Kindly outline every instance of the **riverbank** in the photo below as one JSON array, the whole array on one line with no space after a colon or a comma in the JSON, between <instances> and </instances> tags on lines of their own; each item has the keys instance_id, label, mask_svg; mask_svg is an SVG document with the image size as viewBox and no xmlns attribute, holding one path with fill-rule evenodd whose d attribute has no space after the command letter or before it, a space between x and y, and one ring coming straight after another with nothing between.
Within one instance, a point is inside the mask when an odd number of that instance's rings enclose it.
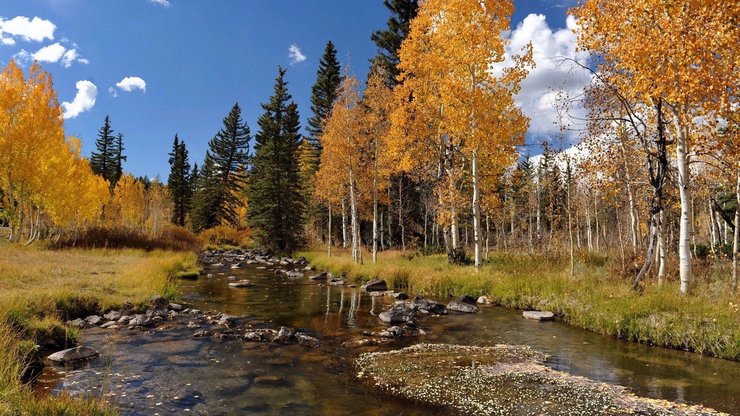
<instances>
[{"instance_id":1,"label":"riverbank","mask_svg":"<svg viewBox=\"0 0 740 416\"><path fill-rule=\"evenodd\" d=\"M311 251L298 254L307 258L315 267L339 274L345 273L349 279L358 282L376 278L386 279L390 287L410 293L443 297L463 295L477 296L486 295L496 305L523 310L550 310L568 324L602 334L626 340L700 353L736 361L740 360L740 324L737 297L728 292L713 291L713 285L703 285L688 297L681 296L673 283L667 283L662 288L649 281L643 293L632 292L628 280L612 275L600 259L582 259L576 264L575 273L571 276L569 262L528 255L495 255L477 272L470 266L448 265L444 255L422 256L404 256L398 252L383 252L377 263L354 264L348 253L335 254L330 259L325 252Z\"/></svg>"},{"instance_id":2,"label":"riverbank","mask_svg":"<svg viewBox=\"0 0 740 416\"><path fill-rule=\"evenodd\" d=\"M142 309L152 295L159 294L167 298L174 298L177 288L176 274L197 269L197 258L195 254L158 251L148 252L141 250L47 250L37 247L21 247L0 242L0 414L70 414L105 415L117 413L94 401L73 399L62 395L51 398L37 398L22 378L43 344L53 349L60 349L76 344L79 330L64 325L63 321L101 313L127 305L133 309Z\"/></svg>"}]
</instances>

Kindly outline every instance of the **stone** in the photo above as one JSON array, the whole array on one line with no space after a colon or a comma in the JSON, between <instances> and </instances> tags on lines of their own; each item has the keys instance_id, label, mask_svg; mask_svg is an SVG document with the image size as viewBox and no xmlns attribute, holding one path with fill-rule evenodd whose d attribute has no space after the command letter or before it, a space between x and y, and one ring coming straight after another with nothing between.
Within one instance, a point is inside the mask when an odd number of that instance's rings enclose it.
<instances>
[{"instance_id":1,"label":"stone","mask_svg":"<svg viewBox=\"0 0 740 416\"><path fill-rule=\"evenodd\" d=\"M103 319L100 316L96 315L91 315L87 317L86 316L85 320L88 324L92 325L96 325L100 324Z\"/></svg>"},{"instance_id":2,"label":"stone","mask_svg":"<svg viewBox=\"0 0 740 416\"><path fill-rule=\"evenodd\" d=\"M206 337L211 335L211 333L209 331L205 330L201 330L196 332L195 332L193 336L196 337Z\"/></svg>"},{"instance_id":3,"label":"stone","mask_svg":"<svg viewBox=\"0 0 740 416\"><path fill-rule=\"evenodd\" d=\"M126 316L121 316L117 321L117 323L122 324L128 324L129 322L132 318L131 316L125 315Z\"/></svg>"},{"instance_id":4,"label":"stone","mask_svg":"<svg viewBox=\"0 0 740 416\"><path fill-rule=\"evenodd\" d=\"M79 346L77 347L68 349L54 353L48 356L49 360L54 362L63 364L93 358L100 354L94 349L89 347L83 346Z\"/></svg>"},{"instance_id":5,"label":"stone","mask_svg":"<svg viewBox=\"0 0 740 416\"><path fill-rule=\"evenodd\" d=\"M485 296L481 296L477 299L477 303L480 304L490 304L491 302L490 298L489 297L484 295Z\"/></svg>"},{"instance_id":6,"label":"stone","mask_svg":"<svg viewBox=\"0 0 740 416\"><path fill-rule=\"evenodd\" d=\"M448 313L447 308L443 305L437 302L432 300L426 299L420 296L416 296L413 301L413 306L415 310L424 311L422 312L438 315L444 315Z\"/></svg>"},{"instance_id":7,"label":"stone","mask_svg":"<svg viewBox=\"0 0 740 416\"><path fill-rule=\"evenodd\" d=\"M316 269L312 266L307 266L302 269L305 272L310 272L315 270Z\"/></svg>"},{"instance_id":8,"label":"stone","mask_svg":"<svg viewBox=\"0 0 740 416\"><path fill-rule=\"evenodd\" d=\"M447 308L449 310L466 313L475 313L479 311L479 309L476 304L476 299L469 296L461 296L454 299L448 303Z\"/></svg>"},{"instance_id":9,"label":"stone","mask_svg":"<svg viewBox=\"0 0 740 416\"><path fill-rule=\"evenodd\" d=\"M146 315L141 314L137 314L132 317L128 323L129 327L134 327L147 325L150 321L151 320L146 317Z\"/></svg>"},{"instance_id":10,"label":"stone","mask_svg":"<svg viewBox=\"0 0 740 416\"><path fill-rule=\"evenodd\" d=\"M338 286L343 286L345 283L346 282L342 279L341 279L334 278L329 281L329 285Z\"/></svg>"},{"instance_id":11,"label":"stone","mask_svg":"<svg viewBox=\"0 0 740 416\"><path fill-rule=\"evenodd\" d=\"M304 273L300 271L298 271L292 270L294 271L289 271L284 274L290 279L299 279L304 277Z\"/></svg>"},{"instance_id":12,"label":"stone","mask_svg":"<svg viewBox=\"0 0 740 416\"><path fill-rule=\"evenodd\" d=\"M185 309L183 305L176 303L171 303L167 306L170 311L181 312Z\"/></svg>"},{"instance_id":13,"label":"stone","mask_svg":"<svg viewBox=\"0 0 740 416\"><path fill-rule=\"evenodd\" d=\"M287 273L287 271L286 269L278 268L279 269L275 269L274 274L278 275Z\"/></svg>"},{"instance_id":14,"label":"stone","mask_svg":"<svg viewBox=\"0 0 740 416\"><path fill-rule=\"evenodd\" d=\"M321 345L318 339L314 337L304 333L296 333L295 336L298 344L304 346L312 348L317 348Z\"/></svg>"},{"instance_id":15,"label":"stone","mask_svg":"<svg viewBox=\"0 0 740 416\"><path fill-rule=\"evenodd\" d=\"M523 317L527 319L542 321L549 321L554 319L554 313L547 311L523 311Z\"/></svg>"},{"instance_id":16,"label":"stone","mask_svg":"<svg viewBox=\"0 0 740 416\"><path fill-rule=\"evenodd\" d=\"M188 321L187 325L186 326L187 328L191 328L191 329L195 328L199 328L200 326L199 324L193 321Z\"/></svg>"},{"instance_id":17,"label":"stone","mask_svg":"<svg viewBox=\"0 0 740 416\"><path fill-rule=\"evenodd\" d=\"M394 341L389 338L358 338L345 342L341 345L347 348L358 348L362 347L371 346L385 345Z\"/></svg>"},{"instance_id":18,"label":"stone","mask_svg":"<svg viewBox=\"0 0 740 416\"><path fill-rule=\"evenodd\" d=\"M100 328L107 329L116 329L120 327L118 326L116 321L110 321L101 325Z\"/></svg>"},{"instance_id":19,"label":"stone","mask_svg":"<svg viewBox=\"0 0 740 416\"><path fill-rule=\"evenodd\" d=\"M228 326L234 323L235 319L235 317L227 314L222 314L219 319L217 323L220 325L223 325Z\"/></svg>"},{"instance_id":20,"label":"stone","mask_svg":"<svg viewBox=\"0 0 740 416\"><path fill-rule=\"evenodd\" d=\"M259 376L255 377L254 382L255 384L280 385L285 383L285 379L283 377L274 375L267 375L263 376Z\"/></svg>"},{"instance_id":21,"label":"stone","mask_svg":"<svg viewBox=\"0 0 740 416\"><path fill-rule=\"evenodd\" d=\"M400 300L405 300L409 299L409 295L404 292L396 292L392 294L394 298Z\"/></svg>"},{"instance_id":22,"label":"stone","mask_svg":"<svg viewBox=\"0 0 740 416\"><path fill-rule=\"evenodd\" d=\"M321 273L309 277L310 280L327 280L328 278L328 273L326 272L321 272Z\"/></svg>"},{"instance_id":23,"label":"stone","mask_svg":"<svg viewBox=\"0 0 740 416\"><path fill-rule=\"evenodd\" d=\"M284 344L292 343L295 334L295 330L289 327L281 326L276 336L274 337L273 342Z\"/></svg>"},{"instance_id":24,"label":"stone","mask_svg":"<svg viewBox=\"0 0 740 416\"><path fill-rule=\"evenodd\" d=\"M243 338L245 341L258 342L269 342L273 340L277 335L277 331L270 329L254 329L246 331Z\"/></svg>"},{"instance_id":25,"label":"stone","mask_svg":"<svg viewBox=\"0 0 740 416\"><path fill-rule=\"evenodd\" d=\"M163 297L158 295L154 295L150 300L150 305L153 309L157 309L161 310L166 309L169 303L169 301Z\"/></svg>"},{"instance_id":26,"label":"stone","mask_svg":"<svg viewBox=\"0 0 740 416\"><path fill-rule=\"evenodd\" d=\"M68 325L80 328L85 328L86 325L87 327L87 322L84 320L80 318L75 319L75 320L67 322Z\"/></svg>"},{"instance_id":27,"label":"stone","mask_svg":"<svg viewBox=\"0 0 740 416\"><path fill-rule=\"evenodd\" d=\"M248 280L240 280L238 281L229 283L228 286L231 288L246 288L256 286Z\"/></svg>"},{"instance_id":28,"label":"stone","mask_svg":"<svg viewBox=\"0 0 740 416\"><path fill-rule=\"evenodd\" d=\"M362 286L361 289L367 292L372 292L387 291L388 289L387 284L384 280L380 279L373 279Z\"/></svg>"},{"instance_id":29,"label":"stone","mask_svg":"<svg viewBox=\"0 0 740 416\"><path fill-rule=\"evenodd\" d=\"M104 316L105 319L111 321L118 321L121 317L122 316L121 312L117 311L111 311L107 313Z\"/></svg>"},{"instance_id":30,"label":"stone","mask_svg":"<svg viewBox=\"0 0 740 416\"><path fill-rule=\"evenodd\" d=\"M397 302L387 311L382 312L378 316L380 320L386 323L392 324L396 324L409 322L414 320L414 308L408 304L404 302Z\"/></svg>"}]
</instances>

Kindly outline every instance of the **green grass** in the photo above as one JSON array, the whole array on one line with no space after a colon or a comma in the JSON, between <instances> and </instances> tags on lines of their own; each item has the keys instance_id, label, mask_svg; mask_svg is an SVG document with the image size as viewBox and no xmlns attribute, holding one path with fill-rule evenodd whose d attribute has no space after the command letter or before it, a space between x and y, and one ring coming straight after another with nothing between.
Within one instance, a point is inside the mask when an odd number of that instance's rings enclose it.
<instances>
[{"instance_id":1,"label":"green grass","mask_svg":"<svg viewBox=\"0 0 740 416\"><path fill-rule=\"evenodd\" d=\"M178 276L193 272L198 267L195 253L129 250L46 250L36 247L22 247L0 242L0 415L106 415L117 413L97 400L80 400L63 395L43 398L37 397L28 385L22 382L21 377L29 360L36 352L36 342L46 337L52 337L70 346L75 344L79 335L79 329L65 327L62 321L119 308L125 305L144 310L151 295L160 294L172 300L177 294Z\"/></svg>"},{"instance_id":2,"label":"green grass","mask_svg":"<svg viewBox=\"0 0 740 416\"><path fill-rule=\"evenodd\" d=\"M512 255L495 254L477 273L472 266L448 265L444 255L422 256L404 256L397 252L383 252L375 265L369 260L363 265L354 264L347 253L339 253L330 258L323 252L312 251L297 254L305 256L316 268L328 270L336 274L346 273L349 279L360 282L374 278L383 278L395 289L413 293L443 297L455 295L488 296L494 304L522 310L549 310L560 316L564 322L595 332L628 340L695 352L740 361L740 320L738 316L740 301L718 277L730 275L726 264L704 270L697 277L698 283L691 296L680 296L676 281L668 281L661 287L650 280L641 294L630 290L630 280L611 271L610 264L604 257L582 254L571 277L569 262L560 258L522 254Z\"/></svg>"}]
</instances>

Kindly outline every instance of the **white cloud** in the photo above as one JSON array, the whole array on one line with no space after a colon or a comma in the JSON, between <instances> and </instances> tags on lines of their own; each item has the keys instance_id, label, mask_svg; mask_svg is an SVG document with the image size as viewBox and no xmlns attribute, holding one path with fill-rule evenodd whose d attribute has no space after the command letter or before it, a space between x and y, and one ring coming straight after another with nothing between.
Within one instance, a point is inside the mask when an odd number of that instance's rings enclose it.
<instances>
[{"instance_id":1,"label":"white cloud","mask_svg":"<svg viewBox=\"0 0 740 416\"><path fill-rule=\"evenodd\" d=\"M543 14L529 14L514 30L506 34L510 42L506 49L507 60L504 64L511 64L511 56L519 53L531 40L533 49L533 56L536 66L522 83L520 92L516 98L518 104L531 119L529 133L544 134L558 131L557 121L558 115L554 104L558 96L579 97L591 79L591 74L575 65L570 59L586 65L589 53L576 51L577 45L577 37L574 31L578 26L574 16L567 16L566 27L555 31L550 28ZM572 115L580 117L585 114L583 108L577 107ZM572 137L574 133L567 134Z\"/></svg>"},{"instance_id":2,"label":"white cloud","mask_svg":"<svg viewBox=\"0 0 740 416\"><path fill-rule=\"evenodd\" d=\"M57 41L56 43L44 47L33 53L31 53L23 49L14 56L22 63L27 63L33 60L35 61L53 63L61 62L63 67L68 68L75 62L86 64L90 63L87 59L81 58L76 49L68 49Z\"/></svg>"},{"instance_id":3,"label":"white cloud","mask_svg":"<svg viewBox=\"0 0 740 416\"><path fill-rule=\"evenodd\" d=\"M61 104L63 111L63 118L66 119L74 118L83 112L89 111L95 104L97 95L97 87L91 81L85 80L81 80L76 83L77 92L72 102L64 102Z\"/></svg>"},{"instance_id":4,"label":"white cloud","mask_svg":"<svg viewBox=\"0 0 740 416\"><path fill-rule=\"evenodd\" d=\"M137 76L130 76L124 78L119 82L116 85L119 89L125 92L130 92L136 89L142 90L141 91L146 93L146 82L141 78Z\"/></svg>"},{"instance_id":5,"label":"white cloud","mask_svg":"<svg viewBox=\"0 0 740 416\"><path fill-rule=\"evenodd\" d=\"M26 41L33 41L40 42L46 39L53 40L56 27L51 21L35 17L33 19L23 16L18 16L11 19L7 20L0 17L0 42L7 45L12 45L16 43L14 37L18 37Z\"/></svg>"},{"instance_id":6,"label":"white cloud","mask_svg":"<svg viewBox=\"0 0 740 416\"><path fill-rule=\"evenodd\" d=\"M171 6L171 2L168 0L149 0L150 2L151 3L156 5L161 6L166 8Z\"/></svg>"},{"instance_id":7,"label":"white cloud","mask_svg":"<svg viewBox=\"0 0 740 416\"><path fill-rule=\"evenodd\" d=\"M292 44L288 49L289 53L288 55L290 60L291 65L299 63L304 61L308 58L303 54L301 50L296 44Z\"/></svg>"}]
</instances>

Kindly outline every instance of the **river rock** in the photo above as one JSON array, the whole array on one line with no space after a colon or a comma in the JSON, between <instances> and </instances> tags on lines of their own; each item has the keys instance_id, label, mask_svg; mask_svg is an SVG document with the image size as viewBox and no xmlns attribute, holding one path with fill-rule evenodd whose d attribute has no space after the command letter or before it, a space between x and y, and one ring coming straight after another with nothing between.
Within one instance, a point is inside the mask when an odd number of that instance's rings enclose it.
<instances>
[{"instance_id":1,"label":"river rock","mask_svg":"<svg viewBox=\"0 0 740 416\"><path fill-rule=\"evenodd\" d=\"M542 321L549 321L554 319L554 313L547 311L523 311L523 317L527 319Z\"/></svg>"},{"instance_id":2,"label":"river rock","mask_svg":"<svg viewBox=\"0 0 740 416\"><path fill-rule=\"evenodd\" d=\"M96 315L90 315L85 318L85 322L86 322L91 325L96 325L100 324L103 319L100 316Z\"/></svg>"},{"instance_id":3,"label":"river rock","mask_svg":"<svg viewBox=\"0 0 740 416\"><path fill-rule=\"evenodd\" d=\"M210 332L206 330L201 330L196 332L192 335L195 337L206 337L211 335L211 332Z\"/></svg>"},{"instance_id":4,"label":"river rock","mask_svg":"<svg viewBox=\"0 0 740 416\"><path fill-rule=\"evenodd\" d=\"M54 362L63 364L70 363L81 360L88 359L95 357L100 354L94 349L89 347L83 346L79 346L77 347L57 352L50 355L48 357L49 360Z\"/></svg>"},{"instance_id":5,"label":"river rock","mask_svg":"<svg viewBox=\"0 0 740 416\"><path fill-rule=\"evenodd\" d=\"M382 292L388 290L387 284L384 280L380 279L373 279L362 286L361 289L367 292Z\"/></svg>"},{"instance_id":6,"label":"river rock","mask_svg":"<svg viewBox=\"0 0 740 416\"><path fill-rule=\"evenodd\" d=\"M342 345L346 348L358 348L362 347L371 346L385 345L394 341L389 338L378 338L359 338L344 342Z\"/></svg>"},{"instance_id":7,"label":"river rock","mask_svg":"<svg viewBox=\"0 0 740 416\"><path fill-rule=\"evenodd\" d=\"M150 300L150 305L152 309L159 310L166 310L169 303L169 301L163 297L158 295L154 295Z\"/></svg>"},{"instance_id":8,"label":"river rock","mask_svg":"<svg viewBox=\"0 0 740 416\"><path fill-rule=\"evenodd\" d=\"M104 316L105 319L111 321L118 321L121 317L122 316L121 312L117 311L111 311L107 313Z\"/></svg>"},{"instance_id":9,"label":"river rock","mask_svg":"<svg viewBox=\"0 0 740 416\"><path fill-rule=\"evenodd\" d=\"M326 272L321 272L321 273L309 277L310 280L327 280L328 276L328 273Z\"/></svg>"},{"instance_id":10,"label":"river rock","mask_svg":"<svg viewBox=\"0 0 740 416\"><path fill-rule=\"evenodd\" d=\"M277 275L283 274L287 273L287 270L282 268L279 268L274 270L274 274Z\"/></svg>"},{"instance_id":11,"label":"river rock","mask_svg":"<svg viewBox=\"0 0 740 416\"><path fill-rule=\"evenodd\" d=\"M413 301L413 305L414 309L427 313L438 315L444 315L448 313L447 309L444 305L432 300L426 299L420 296L416 296Z\"/></svg>"},{"instance_id":12,"label":"river rock","mask_svg":"<svg viewBox=\"0 0 740 416\"><path fill-rule=\"evenodd\" d=\"M87 322L84 320L80 318L77 318L77 319L70 321L67 322L67 325L77 327L82 329L83 328L86 326L87 326Z\"/></svg>"},{"instance_id":13,"label":"river rock","mask_svg":"<svg viewBox=\"0 0 740 416\"><path fill-rule=\"evenodd\" d=\"M299 271L293 270L294 271L289 271L284 274L290 279L299 279L304 277L304 275L303 273Z\"/></svg>"},{"instance_id":14,"label":"river rock","mask_svg":"<svg viewBox=\"0 0 740 416\"><path fill-rule=\"evenodd\" d=\"M245 341L256 342L271 342L276 336L278 332L273 329L252 329L246 331L243 338Z\"/></svg>"},{"instance_id":15,"label":"river rock","mask_svg":"<svg viewBox=\"0 0 740 416\"><path fill-rule=\"evenodd\" d=\"M332 278L328 283L329 285L338 286L342 286L345 284L345 280L336 278Z\"/></svg>"},{"instance_id":16,"label":"river rock","mask_svg":"<svg viewBox=\"0 0 740 416\"><path fill-rule=\"evenodd\" d=\"M314 337L304 333L296 333L295 336L298 344L304 346L312 348L317 348L321 345L318 339Z\"/></svg>"},{"instance_id":17,"label":"river rock","mask_svg":"<svg viewBox=\"0 0 740 416\"><path fill-rule=\"evenodd\" d=\"M171 303L167 306L170 311L181 312L185 309L183 305L181 304L175 303Z\"/></svg>"},{"instance_id":18,"label":"river rock","mask_svg":"<svg viewBox=\"0 0 740 416\"><path fill-rule=\"evenodd\" d=\"M404 292L396 292L392 294L394 298L400 300L405 300L409 299L409 295Z\"/></svg>"},{"instance_id":19,"label":"river rock","mask_svg":"<svg viewBox=\"0 0 740 416\"><path fill-rule=\"evenodd\" d=\"M100 328L107 329L117 329L119 326L116 321L110 321L101 325ZM116 328L113 328L114 327Z\"/></svg>"},{"instance_id":20,"label":"river rock","mask_svg":"<svg viewBox=\"0 0 740 416\"><path fill-rule=\"evenodd\" d=\"M245 288L252 287L255 285L248 280L239 280L241 281L232 282L228 284L229 287L234 288Z\"/></svg>"},{"instance_id":21,"label":"river rock","mask_svg":"<svg viewBox=\"0 0 740 416\"><path fill-rule=\"evenodd\" d=\"M233 316L226 314L222 314L219 318L217 322L220 325L228 326L234 323L234 322L236 318Z\"/></svg>"},{"instance_id":22,"label":"river rock","mask_svg":"<svg viewBox=\"0 0 740 416\"><path fill-rule=\"evenodd\" d=\"M292 343L295 334L295 330L289 327L281 326L277 334L273 340L274 342L282 344L287 344Z\"/></svg>"},{"instance_id":23,"label":"river rock","mask_svg":"<svg viewBox=\"0 0 740 416\"><path fill-rule=\"evenodd\" d=\"M146 315L141 314L137 314L132 316L130 320L128 321L128 325L131 327L135 327L142 326L146 325L150 323L150 319L147 318Z\"/></svg>"},{"instance_id":24,"label":"river rock","mask_svg":"<svg viewBox=\"0 0 740 416\"><path fill-rule=\"evenodd\" d=\"M490 304L491 302L490 298L489 297L484 295L485 296L481 296L477 299L477 303L480 304Z\"/></svg>"},{"instance_id":25,"label":"river rock","mask_svg":"<svg viewBox=\"0 0 740 416\"><path fill-rule=\"evenodd\" d=\"M404 323L409 322L414 320L414 308L408 304L404 302L397 302L387 311L380 313L378 317L382 321L386 323L393 324Z\"/></svg>"},{"instance_id":26,"label":"river rock","mask_svg":"<svg viewBox=\"0 0 740 416\"><path fill-rule=\"evenodd\" d=\"M476 299L469 296L461 296L454 299L447 305L447 309L450 310L466 313L474 313L480 311L476 304Z\"/></svg>"},{"instance_id":27,"label":"river rock","mask_svg":"<svg viewBox=\"0 0 740 416\"><path fill-rule=\"evenodd\" d=\"M267 375L263 376L258 376L254 378L254 384L271 385L280 385L285 384L285 380L283 377L274 375Z\"/></svg>"}]
</instances>

